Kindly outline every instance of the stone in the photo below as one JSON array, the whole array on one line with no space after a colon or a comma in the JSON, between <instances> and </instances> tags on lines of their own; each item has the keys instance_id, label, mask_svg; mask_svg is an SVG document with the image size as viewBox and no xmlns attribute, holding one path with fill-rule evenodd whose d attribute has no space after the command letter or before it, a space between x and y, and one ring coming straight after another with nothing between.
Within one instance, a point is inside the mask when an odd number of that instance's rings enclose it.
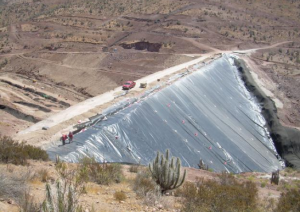
<instances>
[{"instance_id":1,"label":"stone","mask_svg":"<svg viewBox=\"0 0 300 212\"><path fill-rule=\"evenodd\" d=\"M164 208L163 207L160 203L158 206L157 204L157 206L159 210Z\"/></svg>"}]
</instances>

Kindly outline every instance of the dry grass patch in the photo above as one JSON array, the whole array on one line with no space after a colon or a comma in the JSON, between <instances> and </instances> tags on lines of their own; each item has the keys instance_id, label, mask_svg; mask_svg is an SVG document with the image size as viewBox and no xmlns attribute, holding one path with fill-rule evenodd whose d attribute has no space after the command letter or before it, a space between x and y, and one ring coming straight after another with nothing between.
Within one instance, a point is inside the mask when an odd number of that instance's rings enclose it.
<instances>
[{"instance_id":1,"label":"dry grass patch","mask_svg":"<svg viewBox=\"0 0 300 212\"><path fill-rule=\"evenodd\" d=\"M96 159L92 158L85 157L80 160L79 171L79 173L80 177L85 179L85 181L95 182L95 183L103 185L108 185L112 183L120 183L124 178L124 176L122 172L122 168L120 164L101 164L95 161L95 160Z\"/></svg>"},{"instance_id":2,"label":"dry grass patch","mask_svg":"<svg viewBox=\"0 0 300 212\"><path fill-rule=\"evenodd\" d=\"M220 180L208 180L200 179L195 183L186 183L183 187L181 191L181 195L184 199L183 204L183 211L193 212L200 211L257 211L257 193L258 191L255 184L249 181L240 183L233 176L229 174L224 173L219 176Z\"/></svg>"},{"instance_id":3,"label":"dry grass patch","mask_svg":"<svg viewBox=\"0 0 300 212\"><path fill-rule=\"evenodd\" d=\"M138 173L139 169L139 165L131 165L129 169L130 172L134 173Z\"/></svg>"},{"instance_id":4,"label":"dry grass patch","mask_svg":"<svg viewBox=\"0 0 300 212\"><path fill-rule=\"evenodd\" d=\"M38 170L38 174L41 181L42 182L47 182L50 176L49 175L49 171L47 169L43 168L43 169Z\"/></svg>"},{"instance_id":5,"label":"dry grass patch","mask_svg":"<svg viewBox=\"0 0 300 212\"><path fill-rule=\"evenodd\" d=\"M286 192L283 192L280 197L279 201L275 210L275 212L287 212L285 211L294 212L299 212L300 210L300 189L291 189Z\"/></svg>"},{"instance_id":6,"label":"dry grass patch","mask_svg":"<svg viewBox=\"0 0 300 212\"><path fill-rule=\"evenodd\" d=\"M103 189L96 184L93 183L89 183L85 186L85 190L87 194L93 194L95 195L99 193L103 192Z\"/></svg>"},{"instance_id":7,"label":"dry grass patch","mask_svg":"<svg viewBox=\"0 0 300 212\"><path fill-rule=\"evenodd\" d=\"M114 198L118 201L120 202L126 200L127 198L126 194L122 191L116 191L114 194Z\"/></svg>"}]
</instances>

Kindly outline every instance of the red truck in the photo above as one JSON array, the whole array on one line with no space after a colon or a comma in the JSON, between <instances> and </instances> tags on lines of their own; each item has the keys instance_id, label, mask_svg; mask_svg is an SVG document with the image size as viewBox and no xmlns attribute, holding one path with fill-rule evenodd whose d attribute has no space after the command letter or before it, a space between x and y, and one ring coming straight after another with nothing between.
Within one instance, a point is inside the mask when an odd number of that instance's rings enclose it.
<instances>
[{"instance_id":1,"label":"red truck","mask_svg":"<svg viewBox=\"0 0 300 212\"><path fill-rule=\"evenodd\" d=\"M125 90L128 90L134 87L135 87L136 83L133 81L128 81L124 83L122 87L124 91Z\"/></svg>"}]
</instances>

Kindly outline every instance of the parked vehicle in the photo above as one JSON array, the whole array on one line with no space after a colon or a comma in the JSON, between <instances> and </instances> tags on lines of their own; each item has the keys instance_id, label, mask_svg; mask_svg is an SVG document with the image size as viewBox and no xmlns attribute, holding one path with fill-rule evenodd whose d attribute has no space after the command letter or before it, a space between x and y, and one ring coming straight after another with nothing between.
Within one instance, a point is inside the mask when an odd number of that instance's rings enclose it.
<instances>
[{"instance_id":1,"label":"parked vehicle","mask_svg":"<svg viewBox=\"0 0 300 212\"><path fill-rule=\"evenodd\" d=\"M122 87L124 91L125 90L128 90L134 87L135 87L136 83L133 81L128 81L124 83Z\"/></svg>"},{"instance_id":2,"label":"parked vehicle","mask_svg":"<svg viewBox=\"0 0 300 212\"><path fill-rule=\"evenodd\" d=\"M140 83L140 88L146 88L147 87L147 83L145 81L144 83Z\"/></svg>"}]
</instances>

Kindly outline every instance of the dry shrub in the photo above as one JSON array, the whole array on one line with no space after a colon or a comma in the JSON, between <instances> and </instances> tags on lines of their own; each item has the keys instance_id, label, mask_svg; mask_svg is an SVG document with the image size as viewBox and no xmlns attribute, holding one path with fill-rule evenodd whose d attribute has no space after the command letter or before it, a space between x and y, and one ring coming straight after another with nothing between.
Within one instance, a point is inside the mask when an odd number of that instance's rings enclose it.
<instances>
[{"instance_id":1,"label":"dry shrub","mask_svg":"<svg viewBox=\"0 0 300 212\"><path fill-rule=\"evenodd\" d=\"M275 210L275 212L299 212L300 210L300 189L290 189L286 192L281 193L277 207Z\"/></svg>"},{"instance_id":2,"label":"dry shrub","mask_svg":"<svg viewBox=\"0 0 300 212\"><path fill-rule=\"evenodd\" d=\"M197 183L191 183L187 182L183 187L182 192L182 196L184 197L183 206L183 211L193 212L194 211L221 211L225 212L246 211L257 211L257 189L254 183L249 181L241 183L237 182L234 177L228 174L224 173L220 176L220 180L209 180L199 179Z\"/></svg>"},{"instance_id":3,"label":"dry shrub","mask_svg":"<svg viewBox=\"0 0 300 212\"><path fill-rule=\"evenodd\" d=\"M5 163L12 163L18 165L26 165L28 159L38 160L42 160L45 161L49 159L47 153L43 150L37 147L25 144L24 142L20 143L17 142L8 137L4 136L0 136L0 162Z\"/></svg>"},{"instance_id":4,"label":"dry shrub","mask_svg":"<svg viewBox=\"0 0 300 212\"><path fill-rule=\"evenodd\" d=\"M268 197L264 197L266 198L261 199L259 207L259 212L274 212L277 205L277 203L276 199Z\"/></svg>"},{"instance_id":5,"label":"dry shrub","mask_svg":"<svg viewBox=\"0 0 300 212\"><path fill-rule=\"evenodd\" d=\"M39 211L39 205L38 205L33 201L33 197L29 195L29 188L27 184L27 182L31 177L31 173L29 172L25 172L19 173L21 172L8 173L1 170L0 177L0 196L1 198L12 199L19 205L22 212L35 212Z\"/></svg>"},{"instance_id":6,"label":"dry shrub","mask_svg":"<svg viewBox=\"0 0 300 212\"><path fill-rule=\"evenodd\" d=\"M102 185L108 185L111 183L120 183L124 177L122 172L122 168L120 164L101 164L95 161L95 160L96 159L92 158L85 157L80 160L80 167L79 169L80 175L83 179L84 178L89 181L95 182Z\"/></svg>"},{"instance_id":7,"label":"dry shrub","mask_svg":"<svg viewBox=\"0 0 300 212\"><path fill-rule=\"evenodd\" d=\"M183 191L183 187L181 187L174 190L174 196L177 197L182 197L184 195ZM185 182L184 186L186 184Z\"/></svg>"},{"instance_id":8,"label":"dry shrub","mask_svg":"<svg viewBox=\"0 0 300 212\"><path fill-rule=\"evenodd\" d=\"M173 196L162 196L159 201L160 203L163 207L164 208L170 210L174 208L176 200L175 200Z\"/></svg>"},{"instance_id":9,"label":"dry shrub","mask_svg":"<svg viewBox=\"0 0 300 212\"><path fill-rule=\"evenodd\" d=\"M23 176L19 174L14 174L0 173L0 197L5 198L11 198L17 201L22 198L23 195L27 189L26 182L26 178Z\"/></svg>"},{"instance_id":10,"label":"dry shrub","mask_svg":"<svg viewBox=\"0 0 300 212\"><path fill-rule=\"evenodd\" d=\"M121 201L123 201L127 199L127 198L126 194L122 191L116 191L114 194L114 198L120 202Z\"/></svg>"},{"instance_id":11,"label":"dry shrub","mask_svg":"<svg viewBox=\"0 0 300 212\"><path fill-rule=\"evenodd\" d=\"M43 182L47 182L47 181L49 178L49 171L46 169L40 169L38 172L39 179Z\"/></svg>"},{"instance_id":12,"label":"dry shrub","mask_svg":"<svg viewBox=\"0 0 300 212\"><path fill-rule=\"evenodd\" d=\"M147 194L147 193L151 192L153 193L156 189L157 186L155 182L153 181L152 176L148 169L144 169L137 173L136 177L134 180L133 185L133 189L137 194L137 195L141 197L145 197Z\"/></svg>"},{"instance_id":13,"label":"dry shrub","mask_svg":"<svg viewBox=\"0 0 300 212\"><path fill-rule=\"evenodd\" d=\"M93 183L88 183L85 185L84 192L84 193L89 194L95 194L95 195L101 192L102 191L101 187L96 185Z\"/></svg>"},{"instance_id":14,"label":"dry shrub","mask_svg":"<svg viewBox=\"0 0 300 212\"><path fill-rule=\"evenodd\" d=\"M158 191L151 191L147 192L143 199L143 203L146 205L150 206L154 206L158 204L160 202L161 198L161 193Z\"/></svg>"},{"instance_id":15,"label":"dry shrub","mask_svg":"<svg viewBox=\"0 0 300 212\"><path fill-rule=\"evenodd\" d=\"M142 169L137 173L136 177L133 182L133 189L139 197L142 197L143 199L144 204L151 206L153 206L159 202L161 197L161 194L159 186L155 183L149 170L147 169Z\"/></svg>"},{"instance_id":16,"label":"dry shrub","mask_svg":"<svg viewBox=\"0 0 300 212\"><path fill-rule=\"evenodd\" d=\"M129 169L130 172L134 173L138 173L139 167L139 165L131 165Z\"/></svg>"},{"instance_id":17,"label":"dry shrub","mask_svg":"<svg viewBox=\"0 0 300 212\"><path fill-rule=\"evenodd\" d=\"M290 167L287 167L283 170L286 172L290 174L294 172L295 170L294 169Z\"/></svg>"},{"instance_id":18,"label":"dry shrub","mask_svg":"<svg viewBox=\"0 0 300 212\"><path fill-rule=\"evenodd\" d=\"M35 204L33 197L28 193L30 192L25 192L23 196L23 197L19 203L20 208L21 210L19 211L24 212L39 212L40 210L40 205L36 203Z\"/></svg>"}]
</instances>

